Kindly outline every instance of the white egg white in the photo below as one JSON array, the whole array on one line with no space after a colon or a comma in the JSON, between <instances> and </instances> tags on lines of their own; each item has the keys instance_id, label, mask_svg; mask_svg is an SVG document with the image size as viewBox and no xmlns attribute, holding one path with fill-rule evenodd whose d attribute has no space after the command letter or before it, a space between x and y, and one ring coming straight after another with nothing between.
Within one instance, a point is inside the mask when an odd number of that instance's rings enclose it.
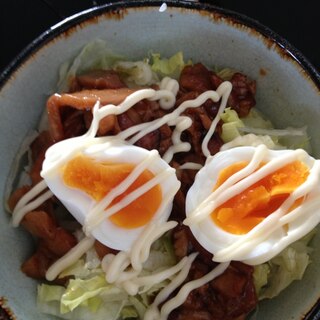
<instances>
[{"instance_id":1,"label":"white egg white","mask_svg":"<svg viewBox=\"0 0 320 320\"><path fill-rule=\"evenodd\" d=\"M304 215L287 224L286 228L278 228L274 231L265 239L257 244L252 245L247 242L247 250L243 252L235 250L232 256L225 259L221 256L216 259L214 255L220 251L235 243L246 235L236 235L223 230L213 222L210 216L205 217L199 222L189 224L191 231L199 243L208 251L213 254L213 260L220 262L233 260L242 261L253 265L265 262L283 250L286 246L302 237L319 223L320 217L320 210L315 215L312 210ZM197 174L195 180L186 197L186 216L189 217L194 211L211 193L216 183L221 170L239 161L250 161L256 149L255 147L238 147L220 152L215 155L208 158L205 165ZM268 162L273 159L280 157L293 151L291 150L268 150L262 162ZM302 160L310 169L316 160L305 153ZM320 197L320 189L318 185L308 196L310 198ZM265 222L268 216L260 225ZM304 230L300 230L302 225Z\"/></svg>"},{"instance_id":2,"label":"white egg white","mask_svg":"<svg viewBox=\"0 0 320 320\"><path fill-rule=\"evenodd\" d=\"M63 181L61 168L74 154L79 152L92 158L99 162L126 163L139 164L149 155L150 151L142 148L131 145L119 140L108 140L100 138L93 138L90 143L86 142L85 146L81 149L81 139L76 138L63 141L54 145L54 149L48 150L43 166L42 175L50 189L80 224L84 225L87 213L98 203L83 191L69 187ZM108 219L104 219L92 232L92 236L102 243L111 248L119 250L129 251L134 241L139 237L145 226L132 229L125 229L117 226ZM175 174L172 174L160 184L163 199L169 196L171 200L166 207L162 211L158 210L151 221L159 221L163 222L167 220L171 212L173 199L172 188L178 190L180 184ZM146 168L156 175L166 169L174 171L158 154L155 160ZM57 158L65 151L71 153L61 163L57 162ZM102 144L106 148L101 148ZM53 163L55 167L52 169Z\"/></svg>"}]
</instances>

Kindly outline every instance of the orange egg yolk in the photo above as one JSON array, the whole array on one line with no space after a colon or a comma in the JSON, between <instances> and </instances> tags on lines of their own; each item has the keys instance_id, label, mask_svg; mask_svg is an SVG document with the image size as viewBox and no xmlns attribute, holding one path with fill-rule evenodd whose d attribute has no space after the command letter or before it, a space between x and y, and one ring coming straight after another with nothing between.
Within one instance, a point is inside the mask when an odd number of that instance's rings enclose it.
<instances>
[{"instance_id":1,"label":"orange egg yolk","mask_svg":"<svg viewBox=\"0 0 320 320\"><path fill-rule=\"evenodd\" d=\"M63 169L63 180L67 186L79 189L85 192L98 202L107 195L111 190L119 185L134 170L135 166L129 163L104 163L98 162L86 156L81 155L74 158L67 163ZM162 199L162 192L160 186L156 185L138 198L122 209L111 216L109 218L114 224L122 228L130 229L143 226L150 221L160 206ZM149 181L154 178L154 174L148 170L144 170L140 176L133 182L130 187L112 201L111 206L117 203L130 193Z\"/></svg>"},{"instance_id":2,"label":"orange egg yolk","mask_svg":"<svg viewBox=\"0 0 320 320\"><path fill-rule=\"evenodd\" d=\"M305 182L309 174L309 170L306 165L299 161L294 161L265 177L242 192L233 197L221 205L211 214L211 218L219 227L228 232L239 235L247 233L269 215L280 207L293 191L304 182ZM214 189L218 187L231 176L245 167L249 162L237 162L221 170ZM298 199L290 210L299 205L303 199Z\"/></svg>"}]
</instances>

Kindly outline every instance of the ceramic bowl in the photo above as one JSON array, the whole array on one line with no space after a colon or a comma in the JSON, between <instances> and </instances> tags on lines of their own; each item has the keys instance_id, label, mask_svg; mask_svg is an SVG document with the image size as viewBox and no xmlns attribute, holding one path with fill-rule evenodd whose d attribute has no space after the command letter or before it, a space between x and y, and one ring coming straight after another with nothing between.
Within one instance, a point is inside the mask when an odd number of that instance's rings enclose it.
<instances>
[{"instance_id":1,"label":"ceramic bowl","mask_svg":"<svg viewBox=\"0 0 320 320\"><path fill-rule=\"evenodd\" d=\"M167 10L159 10L162 2L129 1L125 3L109 4L80 13L51 28L28 46L12 63L0 77L0 186L1 200L6 197L5 188L8 175L14 159L20 148L21 142L31 129L36 127L48 95L53 92L58 76L58 69L61 64L78 53L81 48L90 41L97 38L105 39L114 51L134 59L143 57L151 50L169 56L181 50L186 57L210 66L229 67L239 70L257 80L257 105L273 122L277 128L307 125L315 157L320 157L320 104L319 93L320 75L305 58L286 41L264 26L242 15L207 5L181 1L177 2L167 1ZM20 265L31 252L32 242L29 236L20 228L16 229L11 227L9 214L2 208L0 214L0 253L1 257L0 270L0 297L18 320L50 319L50 317L38 314L35 301L37 283L20 272ZM297 281L275 299L260 303L258 316L259 320L275 319L280 320L297 319L317 317L316 303L320 296L320 246L316 245L312 257L312 261L302 281ZM317 245L320 240L320 232L314 240Z\"/></svg>"}]
</instances>

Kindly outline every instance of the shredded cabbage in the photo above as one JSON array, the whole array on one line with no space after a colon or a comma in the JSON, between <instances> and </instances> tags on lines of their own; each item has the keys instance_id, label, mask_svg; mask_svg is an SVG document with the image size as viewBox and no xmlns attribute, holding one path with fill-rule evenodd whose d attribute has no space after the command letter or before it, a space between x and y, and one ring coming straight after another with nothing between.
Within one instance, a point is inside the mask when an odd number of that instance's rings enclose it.
<instances>
[{"instance_id":1,"label":"shredded cabbage","mask_svg":"<svg viewBox=\"0 0 320 320\"><path fill-rule=\"evenodd\" d=\"M161 58L160 53L152 53L151 58L152 62L150 63L148 58L142 61L128 61L122 56L113 53L108 47L106 42L100 39L97 39L87 44L73 60L65 62L60 68L59 73L59 79L57 87L57 92L64 92L68 90L71 81L75 76L83 73L89 70L98 69L113 69L117 71L123 79L129 86L136 85L142 86L146 85L150 85L157 82L160 76L160 78L167 76L177 79L185 65L191 64L191 60L186 63L185 64L182 52L179 52L169 58Z\"/></svg>"},{"instance_id":2,"label":"shredded cabbage","mask_svg":"<svg viewBox=\"0 0 320 320\"><path fill-rule=\"evenodd\" d=\"M63 319L81 320L84 319L115 319L142 318L150 303L151 298L160 290L167 285L167 281L156 283L151 286L146 286L142 287L138 295L133 297L128 295L125 291L112 284L107 283L104 271L99 267L94 264L90 264L87 258L95 259L95 252L92 248L80 259L76 263L65 270L59 276L59 278L70 276L75 278L70 279L66 287L47 284L42 284L38 286L38 290L37 299L38 309L42 312L58 316ZM176 262L172 247L169 241L169 235L164 235L161 239L157 240L152 246L149 257L144 266L142 274L148 275L173 266Z\"/></svg>"},{"instance_id":3,"label":"shredded cabbage","mask_svg":"<svg viewBox=\"0 0 320 320\"><path fill-rule=\"evenodd\" d=\"M225 80L229 80L227 81L231 80L232 77L236 71L234 69L228 68L224 68L222 69L216 70L216 74L222 79Z\"/></svg>"},{"instance_id":4,"label":"shredded cabbage","mask_svg":"<svg viewBox=\"0 0 320 320\"><path fill-rule=\"evenodd\" d=\"M265 119L263 115L259 111L255 109L251 109L249 113L246 117L242 118L242 120L245 126L246 127L266 129L273 129L273 126L270 120Z\"/></svg>"},{"instance_id":5,"label":"shredded cabbage","mask_svg":"<svg viewBox=\"0 0 320 320\"><path fill-rule=\"evenodd\" d=\"M250 134L251 141L254 134L258 140L266 141L266 145L270 148L286 148L291 149L304 148L309 154L311 149L310 143L306 127L298 128L293 128L289 127L284 129L274 129L270 121L266 119L256 110L251 110L247 116L240 119L235 111L227 107L221 117L222 121L223 121L221 137L224 143L234 142L231 146L238 146L245 145L244 143L245 139L239 138ZM272 139L273 143L269 140Z\"/></svg>"},{"instance_id":6,"label":"shredded cabbage","mask_svg":"<svg viewBox=\"0 0 320 320\"><path fill-rule=\"evenodd\" d=\"M309 245L312 238L316 232L316 228L313 231L303 238L290 245L278 255L269 261L263 264L255 266L254 271L254 281L255 287L259 300L273 298L290 285L293 281L302 279L304 273L307 267L311 263L309 254L313 251Z\"/></svg>"},{"instance_id":7,"label":"shredded cabbage","mask_svg":"<svg viewBox=\"0 0 320 320\"><path fill-rule=\"evenodd\" d=\"M151 66L152 70L162 77L167 76L169 76L176 79L178 78L182 70L186 65L191 64L191 60L186 63L184 61L183 53L181 52L177 52L177 53L169 58L161 58L161 55L158 53L154 53L150 56L152 56L152 61Z\"/></svg>"},{"instance_id":8,"label":"shredded cabbage","mask_svg":"<svg viewBox=\"0 0 320 320\"><path fill-rule=\"evenodd\" d=\"M178 78L182 70L186 64L184 60L182 52L179 52L169 58L161 58L161 55L159 53L155 53L151 54L151 62L147 58L142 61L118 61L113 65L113 69L119 73L120 75L129 86L139 85L140 86L147 85L151 85L155 83L159 82L159 80L165 76L169 76L176 79Z\"/></svg>"},{"instance_id":9,"label":"shredded cabbage","mask_svg":"<svg viewBox=\"0 0 320 320\"><path fill-rule=\"evenodd\" d=\"M87 319L103 320L107 319L114 320L119 319L120 312L123 307L125 303L125 300L118 300L108 301L107 299L108 295L106 298L101 298L101 304L99 300L99 307L97 307L97 298L89 299L81 304L77 307L71 312L66 312L62 313L60 309L61 307L61 302L64 292L65 288L61 286L55 286L43 284L38 287L38 291L37 304L39 311L48 314L57 316L62 319L79 320L89 320Z\"/></svg>"},{"instance_id":10,"label":"shredded cabbage","mask_svg":"<svg viewBox=\"0 0 320 320\"><path fill-rule=\"evenodd\" d=\"M120 315L121 319L128 319L137 318L139 315L136 309L132 306L126 306L122 308Z\"/></svg>"},{"instance_id":11,"label":"shredded cabbage","mask_svg":"<svg viewBox=\"0 0 320 320\"><path fill-rule=\"evenodd\" d=\"M221 137L224 143L230 142L236 138L241 135L239 129L239 128L244 127L244 123L243 122L238 116L238 115L235 110L234 110L230 108L226 108L224 112L221 115L221 120L223 121Z\"/></svg>"}]
</instances>

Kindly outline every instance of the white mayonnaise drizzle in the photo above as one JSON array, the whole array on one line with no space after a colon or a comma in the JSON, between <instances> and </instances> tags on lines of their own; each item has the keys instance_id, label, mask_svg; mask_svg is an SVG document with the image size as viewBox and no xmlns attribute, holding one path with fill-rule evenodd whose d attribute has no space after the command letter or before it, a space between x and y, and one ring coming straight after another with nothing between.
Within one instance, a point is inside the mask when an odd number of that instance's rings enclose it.
<instances>
[{"instance_id":1,"label":"white mayonnaise drizzle","mask_svg":"<svg viewBox=\"0 0 320 320\"><path fill-rule=\"evenodd\" d=\"M187 162L182 165L178 167L178 170L200 170L203 166L201 164L197 163L189 162Z\"/></svg>"},{"instance_id":2,"label":"white mayonnaise drizzle","mask_svg":"<svg viewBox=\"0 0 320 320\"><path fill-rule=\"evenodd\" d=\"M47 200L51 198L54 194L49 190L45 191L47 192L42 193L47 187L45 181L43 180L36 185L28 192L22 197L20 199L14 209L13 213L12 222L13 226L17 227L25 215L26 214L31 211L34 210Z\"/></svg>"},{"instance_id":3,"label":"white mayonnaise drizzle","mask_svg":"<svg viewBox=\"0 0 320 320\"><path fill-rule=\"evenodd\" d=\"M179 86L177 81L169 78L164 78L160 84L160 90L144 89L134 92L118 105L107 105L100 108L98 102L93 109L93 121L87 133L82 136L62 141L54 145L47 151L46 158L50 159L49 164L42 170L41 175L46 176L54 175L57 169L71 159L78 153L89 148L92 156L117 141L126 139L131 145L147 134L166 124L175 127L172 136L173 145L169 148L163 157L166 162L170 162L176 152L188 152L191 147L189 143L181 141L181 133L192 125L192 119L181 115L187 108L197 108L209 99L215 102L221 101L218 113L211 126L202 144L203 155L209 156L208 143L214 132L221 114L225 108L232 87L230 82L223 82L216 91L208 91L201 94L196 99L183 102L179 107L159 119L134 126L113 137L95 138L101 119L109 115L117 115L123 113L143 99L158 100L161 108L170 109L174 106ZM182 304L184 300L191 291L216 277L227 268L227 264L222 264L202 278L191 282L182 287L178 295L164 304L160 312L157 307L185 280L196 254L186 257L173 267L148 276L139 277L143 268L143 264L148 258L152 243L166 232L176 226L176 222L170 221L163 223L151 223L146 227L129 252L121 251L116 255L110 254L106 255L102 262L102 267L106 274L106 280L124 288L129 294L134 295L138 293L141 287L150 286L166 279L173 278L170 283L156 298L151 308L147 313L145 319L165 319L172 310ZM136 166L130 175L92 208L87 214L83 228L87 236L82 240L64 256L51 265L46 274L47 280L52 281L66 268L74 263L88 250L93 246L95 240L91 235L92 230L105 219L126 206L156 185L175 172L171 169L164 170L149 181L128 195L111 207L108 207L114 198L126 190L156 157L156 151L151 151L146 159ZM42 181L22 198L17 205L13 213L13 223L16 227L27 212L34 209L54 194L50 191L41 194L46 188L46 183ZM178 190L177 185L171 190L172 197L164 198L159 210L166 206ZM200 164L186 163L179 169L200 169ZM141 83L148 81L151 75L147 73L147 78L141 78ZM122 64L120 68L132 68L134 65ZM144 71L145 65L139 65Z\"/></svg>"},{"instance_id":4,"label":"white mayonnaise drizzle","mask_svg":"<svg viewBox=\"0 0 320 320\"><path fill-rule=\"evenodd\" d=\"M50 266L46 273L46 279L49 281L53 281L61 272L81 258L81 256L87 252L94 244L95 239L91 237L86 237L83 239L75 246L70 250L62 257Z\"/></svg>"},{"instance_id":5,"label":"white mayonnaise drizzle","mask_svg":"<svg viewBox=\"0 0 320 320\"><path fill-rule=\"evenodd\" d=\"M178 288L179 284L180 286L186 278L193 262L197 256L197 253L191 253L188 257L184 257L177 265L180 270L178 275L164 288L159 292L154 301L150 306L146 312L143 320L157 320L161 319L161 315L158 306L167 299L174 290Z\"/></svg>"},{"instance_id":6,"label":"white mayonnaise drizzle","mask_svg":"<svg viewBox=\"0 0 320 320\"><path fill-rule=\"evenodd\" d=\"M140 286L151 285L156 282L160 282L170 277L173 273L168 268L157 275L147 276L149 277L138 278L143 268L143 264L148 260L151 245L164 234L176 226L178 222L172 221L164 223L150 223L144 230L141 235L134 244L130 252L120 251L117 255L111 254L106 255L102 261L102 267L106 274L106 280L110 283L114 283L119 286L121 285L129 294L134 295L138 293Z\"/></svg>"},{"instance_id":7,"label":"white mayonnaise drizzle","mask_svg":"<svg viewBox=\"0 0 320 320\"><path fill-rule=\"evenodd\" d=\"M225 262L233 260L244 261L245 263L254 265L263 263L269 260L280 252L287 246L312 230L320 222L320 213L314 209L320 205L319 193L320 171L320 161L312 159L303 149L293 150L289 150L273 158L260 168L259 165L264 162L270 151L263 144L254 149L254 153L248 165L230 177L198 205L193 212L190 213L184 222L187 225L194 226L199 224L205 219L218 207L236 195L239 194L255 183L284 166L297 160L307 164L309 168L309 174L305 182L304 182L291 193L281 206L250 231L246 234L237 237L228 245L212 253L214 254L213 260L219 262ZM266 240L277 237L276 243L267 251L251 256L253 249ZM291 211L290 210L295 202L300 198L304 201ZM299 227L289 225L294 223L299 219ZM285 227L289 229L286 234L282 234ZM279 230L283 230L279 237Z\"/></svg>"},{"instance_id":8,"label":"white mayonnaise drizzle","mask_svg":"<svg viewBox=\"0 0 320 320\"><path fill-rule=\"evenodd\" d=\"M152 69L151 68L147 61L138 61L134 62L130 61L118 61L120 62L116 62L114 66L114 70L122 72L124 74L128 74L126 78L126 79L129 83L132 82L140 86L150 85L152 83L153 77Z\"/></svg>"},{"instance_id":9,"label":"white mayonnaise drizzle","mask_svg":"<svg viewBox=\"0 0 320 320\"><path fill-rule=\"evenodd\" d=\"M175 153L182 152L186 152L190 151L191 147L190 143L184 142L181 141L181 133L192 125L192 120L188 117L179 116L177 119L175 128L172 134L172 139L173 145L168 148L168 149L163 156L163 158L166 162L170 163Z\"/></svg>"},{"instance_id":10,"label":"white mayonnaise drizzle","mask_svg":"<svg viewBox=\"0 0 320 320\"><path fill-rule=\"evenodd\" d=\"M232 87L231 82L225 81L218 87L216 91L207 91L198 96L197 99L185 101L179 105L176 109L160 118L147 123L143 123L129 128L121 132L117 136L122 139L125 140L131 137L128 141L133 144L147 134L161 127L162 125L167 124L170 126L175 126L173 134L174 139L173 141L173 145L166 153L163 157L167 162L172 160L173 153L183 151L189 151L191 147L189 143L182 143L180 139L181 132L191 126L192 122L186 119L186 117L181 115L186 109L193 108L197 108L208 100L212 100L213 102L217 102L221 99L220 106L217 115L213 121L202 143L202 150L205 156L209 156L208 143L214 132L217 124L219 122L221 113L223 112L226 106L227 100L230 94Z\"/></svg>"},{"instance_id":11,"label":"white mayonnaise drizzle","mask_svg":"<svg viewBox=\"0 0 320 320\"><path fill-rule=\"evenodd\" d=\"M252 146L256 147L262 144L266 145L269 149L281 149L280 145L276 145L270 136L258 136L254 134L250 133L242 136L242 135L237 137L229 142L226 143L221 146L220 151L222 151L241 146Z\"/></svg>"},{"instance_id":12,"label":"white mayonnaise drizzle","mask_svg":"<svg viewBox=\"0 0 320 320\"><path fill-rule=\"evenodd\" d=\"M170 313L184 302L192 290L198 288L211 281L223 273L228 267L230 263L226 262L227 263L222 263L208 273L204 276L198 279L188 282L181 287L177 295L162 305L159 318L159 314L157 314L156 310L152 305L151 309L153 313L151 319L158 320L156 319L162 320L166 320Z\"/></svg>"},{"instance_id":13,"label":"white mayonnaise drizzle","mask_svg":"<svg viewBox=\"0 0 320 320\"><path fill-rule=\"evenodd\" d=\"M230 82L224 81L217 89L217 93L221 99L220 107L219 107L217 115L210 126L210 127L203 140L202 144L202 148L203 154L207 157L211 156L208 146L209 141L214 133L215 129L217 125L220 120L220 116L223 112L224 111L230 94L232 89L232 86Z\"/></svg>"},{"instance_id":14,"label":"white mayonnaise drizzle","mask_svg":"<svg viewBox=\"0 0 320 320\"><path fill-rule=\"evenodd\" d=\"M265 145L259 145L256 150L251 160L248 165L230 177L214 191L198 206L194 212L193 212L185 219L184 224L188 225L199 222L210 215L215 209L236 195L242 192L250 186L273 172L290 163L301 158L306 154L304 150L298 149L270 161L265 165L259 169L258 168L268 151Z\"/></svg>"},{"instance_id":15,"label":"white mayonnaise drizzle","mask_svg":"<svg viewBox=\"0 0 320 320\"><path fill-rule=\"evenodd\" d=\"M89 211L85 221L84 230L86 234L90 233L91 231L105 219L124 208L145 193L166 179L175 172L171 169L163 170L163 171L147 182L127 195L120 201L105 210L98 211L98 210L93 211L91 210ZM162 211L165 206L173 199L169 195L161 200L162 202L158 211ZM135 180L133 174L130 178L128 177L124 180L128 187L133 184ZM115 191L112 196L117 193L121 195L119 186L114 188ZM107 195L104 199L107 198L111 203L115 198ZM179 184L173 189L174 194L179 190ZM123 193L126 189L122 189Z\"/></svg>"},{"instance_id":16,"label":"white mayonnaise drizzle","mask_svg":"<svg viewBox=\"0 0 320 320\"><path fill-rule=\"evenodd\" d=\"M284 249L293 242L301 238L301 234L305 235L313 229L320 221L320 213L314 210L320 205L320 198L307 197L319 185L320 175L320 162L316 161L314 165L311 169L307 180L296 189L290 195L285 201L280 208L275 211L254 228L237 241L216 253L214 259L217 261L230 261L229 259L239 260L246 254L250 252L252 248L271 236L276 231L291 222L300 217L304 217L304 222L297 228L288 231L286 236L282 237L276 244L276 249L265 253L254 259L246 261L247 263L257 265L265 262L269 260ZM293 210L289 212L289 210L297 199L304 198L303 203Z\"/></svg>"}]
</instances>

